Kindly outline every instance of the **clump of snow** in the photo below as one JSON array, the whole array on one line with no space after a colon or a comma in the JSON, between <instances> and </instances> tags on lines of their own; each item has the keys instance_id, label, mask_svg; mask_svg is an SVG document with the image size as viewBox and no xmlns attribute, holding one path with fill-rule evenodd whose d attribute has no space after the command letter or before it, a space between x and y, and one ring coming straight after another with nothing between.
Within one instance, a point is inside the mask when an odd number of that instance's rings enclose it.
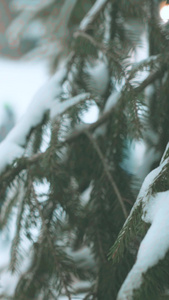
<instances>
[{"instance_id":1,"label":"clump of snow","mask_svg":"<svg viewBox=\"0 0 169 300\"><path fill-rule=\"evenodd\" d=\"M82 122L89 124L91 124L97 121L98 119L99 113L99 109L95 102L94 101L90 101L90 105L87 111L82 113L81 118Z\"/></svg>"},{"instance_id":2,"label":"clump of snow","mask_svg":"<svg viewBox=\"0 0 169 300\"><path fill-rule=\"evenodd\" d=\"M61 85L63 79L66 71L64 67L56 73L36 94L34 98L27 111L16 125L10 132L0 145L0 173L4 171L5 167L9 164L15 159L23 155L24 151L24 147L26 142L26 139L32 128L39 124L42 120L45 112L51 108L52 103L55 98L59 96L62 90Z\"/></svg>"},{"instance_id":3,"label":"clump of snow","mask_svg":"<svg viewBox=\"0 0 169 300\"><path fill-rule=\"evenodd\" d=\"M90 98L90 94L88 93L82 93L66 101L61 102L59 101L58 100L53 102L50 109L51 109L50 115L52 120L53 119L57 117L57 116L62 114L70 108L75 105L81 102Z\"/></svg>"}]
</instances>

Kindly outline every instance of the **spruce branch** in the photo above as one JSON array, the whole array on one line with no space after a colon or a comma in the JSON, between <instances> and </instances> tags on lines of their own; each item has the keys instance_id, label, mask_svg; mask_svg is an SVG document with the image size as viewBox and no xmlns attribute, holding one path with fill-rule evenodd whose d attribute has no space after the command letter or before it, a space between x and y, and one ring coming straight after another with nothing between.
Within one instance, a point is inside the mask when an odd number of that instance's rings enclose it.
<instances>
[{"instance_id":1,"label":"spruce branch","mask_svg":"<svg viewBox=\"0 0 169 300\"><path fill-rule=\"evenodd\" d=\"M123 212L125 219L129 216L128 215L125 205L123 201L123 199L117 186L112 175L109 170L107 163L96 141L91 135L89 132L90 131L85 131L86 136L87 136L95 149L99 157L100 158L103 165L104 170L110 183L113 188L114 191L116 195Z\"/></svg>"},{"instance_id":2,"label":"spruce branch","mask_svg":"<svg viewBox=\"0 0 169 300\"><path fill-rule=\"evenodd\" d=\"M32 165L33 165L40 161L45 153L38 153L28 158L26 157L22 157L19 159L15 160L11 167L9 168L0 175L0 180L1 184L2 182L6 184L6 188L7 187L9 183L13 181L18 175L21 171L25 170Z\"/></svg>"},{"instance_id":3,"label":"spruce branch","mask_svg":"<svg viewBox=\"0 0 169 300\"><path fill-rule=\"evenodd\" d=\"M73 299L71 297L71 295L67 287L67 283L64 277L64 275L62 271L62 266L60 262L57 258L56 255L56 251L55 251L52 239L51 234L48 228L45 218L44 218L42 210L39 203L33 186L32 187L34 195L34 199L42 222L42 225L45 236L46 237L52 252L54 260L59 272L60 278L61 276L61 281L65 290L66 295L68 298L69 300Z\"/></svg>"},{"instance_id":4,"label":"spruce branch","mask_svg":"<svg viewBox=\"0 0 169 300\"><path fill-rule=\"evenodd\" d=\"M12 196L6 199L3 205L2 205L0 217L0 227L1 229L6 225L8 220L13 207L15 204L18 198L19 192L18 188L16 191L14 191Z\"/></svg>"},{"instance_id":5,"label":"spruce branch","mask_svg":"<svg viewBox=\"0 0 169 300\"><path fill-rule=\"evenodd\" d=\"M114 107L113 105L113 107L108 110L108 111L103 113L96 122L93 123L89 125L85 125L82 129L77 129L65 139L66 140L61 143L63 144L67 143L69 144L73 142L78 139L81 135L85 134L85 131L93 131L105 122L111 117L113 113L116 108L116 106ZM122 102L125 94L125 92L129 94L128 98L129 97L131 92L135 97L137 96L149 85L155 81L157 79L161 77L161 75L165 72L162 70L158 71L157 71L152 74L151 74L138 86L134 88L132 88L132 91L128 90L128 84L124 87L124 91L118 101L119 103Z\"/></svg>"}]
</instances>

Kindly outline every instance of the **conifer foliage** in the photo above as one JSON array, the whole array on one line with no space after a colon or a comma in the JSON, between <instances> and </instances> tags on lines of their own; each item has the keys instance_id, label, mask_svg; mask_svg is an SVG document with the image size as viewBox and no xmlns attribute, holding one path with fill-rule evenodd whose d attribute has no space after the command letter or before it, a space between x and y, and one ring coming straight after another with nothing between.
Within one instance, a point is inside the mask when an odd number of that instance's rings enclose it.
<instances>
[{"instance_id":1,"label":"conifer foliage","mask_svg":"<svg viewBox=\"0 0 169 300\"><path fill-rule=\"evenodd\" d=\"M101 300L130 300L169 299L167 293L169 286L169 148L167 144L169 139L169 87L168 83L169 73L169 25L161 21L159 14L160 0L74 0L22 1L18 0L11 3L11 7L17 11L18 15L9 28L7 34L10 43L17 45L24 35L24 31L31 22L37 20L43 24L44 32L30 56L49 57L53 77L38 91L24 116L0 144L0 201L1 205L0 222L1 230L10 225L11 215L16 219L16 230L11 246L11 258L9 268L12 273L18 273L18 280L13 294L9 296L2 288L1 299L30 300L61 299L62 295L68 299ZM143 142L146 149L141 167L146 177L140 190L141 181L140 170L125 164L126 158L132 154L130 144L139 140ZM133 58L138 48L142 46L141 33L145 36L149 51L147 58L137 62ZM94 103L100 112L95 122L88 124L83 121L83 116Z\"/></svg>"}]
</instances>

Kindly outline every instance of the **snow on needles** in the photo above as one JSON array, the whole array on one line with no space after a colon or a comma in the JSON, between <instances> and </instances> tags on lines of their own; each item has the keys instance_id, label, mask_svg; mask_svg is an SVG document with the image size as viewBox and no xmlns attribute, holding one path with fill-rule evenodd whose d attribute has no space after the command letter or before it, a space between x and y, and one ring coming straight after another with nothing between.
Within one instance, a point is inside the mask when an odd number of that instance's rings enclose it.
<instances>
[{"instance_id":1,"label":"snow on needles","mask_svg":"<svg viewBox=\"0 0 169 300\"><path fill-rule=\"evenodd\" d=\"M143 211L142 218L146 223L150 223L151 225L147 233L141 243L138 252L136 262L125 280L119 292L117 300L126 300L124 299L133 300L133 291L139 288L143 280L143 276L147 271L150 268L157 264L160 260L164 258L166 254L169 249L169 191L160 192L155 195L150 195L148 192L151 185L168 162L167 158L161 165L150 173L146 178L144 182L137 200L136 205L133 207L135 208L141 200L143 204Z\"/></svg>"},{"instance_id":2,"label":"snow on needles","mask_svg":"<svg viewBox=\"0 0 169 300\"><path fill-rule=\"evenodd\" d=\"M88 93L84 93L63 102L60 102L59 98L62 92L62 82L66 74L66 69L64 68L57 71L55 75L43 86L39 90L35 95L32 102L29 107L27 111L16 125L10 132L0 145L0 173L2 173L6 167L8 165L12 163L14 159L21 157L24 153L24 146L25 148L27 138L32 128L36 126L41 123L44 115L48 111L50 111L50 115L52 119L58 117L58 115L62 114L69 108L76 104L89 98L90 95Z\"/></svg>"}]
</instances>

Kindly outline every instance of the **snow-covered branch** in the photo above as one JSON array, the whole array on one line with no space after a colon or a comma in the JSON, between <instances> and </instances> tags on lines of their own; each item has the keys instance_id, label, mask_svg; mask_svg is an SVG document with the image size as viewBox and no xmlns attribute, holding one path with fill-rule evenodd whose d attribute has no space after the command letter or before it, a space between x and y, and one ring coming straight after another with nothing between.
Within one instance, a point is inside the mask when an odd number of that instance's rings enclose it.
<instances>
[{"instance_id":1,"label":"snow-covered branch","mask_svg":"<svg viewBox=\"0 0 169 300\"><path fill-rule=\"evenodd\" d=\"M141 243L138 252L136 262L133 267L129 273L120 290L118 296L117 300L133 299L133 295L135 290L139 289L144 279L144 275L148 269L156 265L159 261L163 259L169 249L169 191L157 192L154 196L153 191L153 186L156 182L160 176L164 176L164 174L169 164L169 158L167 157L159 166L150 173L149 173L144 181L136 202L129 216L124 225L124 228L129 227L132 221L132 217L135 212L141 203L142 205L142 220L146 223L151 224L149 229Z\"/></svg>"},{"instance_id":2,"label":"snow-covered branch","mask_svg":"<svg viewBox=\"0 0 169 300\"><path fill-rule=\"evenodd\" d=\"M10 132L5 139L0 145L0 173L3 172L7 165L11 164L15 159L21 157L24 153L26 142L31 130L41 123L46 112L50 111L50 115L52 119L56 119L60 115L66 112L70 108L75 105L90 98L90 93L85 93L81 94L66 101L61 102L59 99L62 91L62 87L61 85L66 73L66 69L64 68L58 71L37 93L34 98L27 111L21 119L16 125Z\"/></svg>"},{"instance_id":3,"label":"snow-covered branch","mask_svg":"<svg viewBox=\"0 0 169 300\"><path fill-rule=\"evenodd\" d=\"M32 129L42 122L45 113L50 110L52 103L54 99L60 96L62 90L61 85L63 79L67 71L63 68L64 69L60 70L42 87L40 89L35 96L27 111L16 125L10 132L0 145L0 173L2 173L7 165L12 163L13 160L20 157L24 154L24 149L28 135L29 135Z\"/></svg>"}]
</instances>

